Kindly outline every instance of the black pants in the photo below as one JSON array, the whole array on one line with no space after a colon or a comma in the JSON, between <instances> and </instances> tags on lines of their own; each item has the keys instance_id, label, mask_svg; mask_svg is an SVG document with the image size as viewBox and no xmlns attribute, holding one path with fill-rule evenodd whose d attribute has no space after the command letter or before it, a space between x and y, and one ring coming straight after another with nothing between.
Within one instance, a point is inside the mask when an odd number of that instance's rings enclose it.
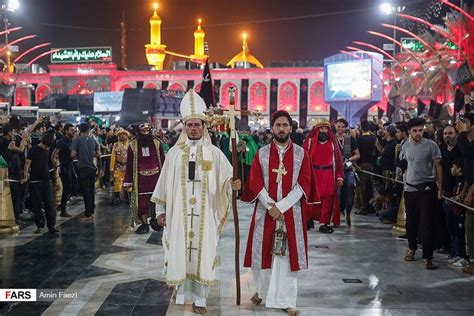
<instances>
[{"instance_id":1,"label":"black pants","mask_svg":"<svg viewBox=\"0 0 474 316\"><path fill-rule=\"evenodd\" d=\"M54 207L53 186L52 181L46 181L44 182L30 182L29 185L31 199L33 211L35 216L35 223L38 228L44 228L45 224L45 216L48 229L54 228L56 223L56 213ZM42 207L43 206L45 211L43 216Z\"/></svg>"},{"instance_id":2,"label":"black pants","mask_svg":"<svg viewBox=\"0 0 474 316\"><path fill-rule=\"evenodd\" d=\"M88 167L83 167L78 169L78 177L79 189L83 195L85 207L85 216L89 217L94 213L95 205L95 186L96 170Z\"/></svg>"},{"instance_id":3,"label":"black pants","mask_svg":"<svg viewBox=\"0 0 474 316\"><path fill-rule=\"evenodd\" d=\"M410 250L416 250L418 233L420 231L423 250L423 259L432 259L433 255L434 239L434 234L436 219L436 209L438 201L435 190L426 190L428 191L405 192L406 228L409 246Z\"/></svg>"},{"instance_id":4,"label":"black pants","mask_svg":"<svg viewBox=\"0 0 474 316\"><path fill-rule=\"evenodd\" d=\"M75 172L74 168L72 164L69 165L61 166L60 172L61 182L62 180L63 189L60 208L63 214L66 210L66 205L69 199L74 191L74 187L77 181L77 176Z\"/></svg>"},{"instance_id":5,"label":"black pants","mask_svg":"<svg viewBox=\"0 0 474 316\"><path fill-rule=\"evenodd\" d=\"M358 173L360 181L359 183L362 199L361 204L362 202L361 209L363 211L364 211L368 212L371 208L369 202L372 197L372 187L371 176L363 172ZM373 172L373 167L371 163L363 163L359 165L361 169L366 171Z\"/></svg>"},{"instance_id":6,"label":"black pants","mask_svg":"<svg viewBox=\"0 0 474 316\"><path fill-rule=\"evenodd\" d=\"M15 219L19 220L19 214L21 213L22 209L22 191L20 182L10 182L10 188L12 200L13 207L14 211Z\"/></svg>"}]
</instances>

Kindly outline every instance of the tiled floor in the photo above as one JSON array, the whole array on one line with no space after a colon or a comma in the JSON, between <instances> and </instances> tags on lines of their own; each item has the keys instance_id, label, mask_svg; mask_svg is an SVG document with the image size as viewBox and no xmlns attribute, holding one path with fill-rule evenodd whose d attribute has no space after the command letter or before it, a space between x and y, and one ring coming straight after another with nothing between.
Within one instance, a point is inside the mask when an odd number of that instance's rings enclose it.
<instances>
[{"instance_id":1,"label":"tiled floor","mask_svg":"<svg viewBox=\"0 0 474 316\"><path fill-rule=\"evenodd\" d=\"M60 222L61 233L59 238L33 235L34 227L28 227L17 235L0 239L0 277L6 288L61 289L78 293L78 299L58 299L53 302L11 304L0 309L0 315L115 315L193 315L190 306L176 306L170 302L171 294L162 277L162 251L160 233L152 232L146 235L136 235L130 227L130 210L124 205L120 207L110 207L108 194L101 192L94 222L86 223L78 220L77 215L81 212L81 202L71 206L71 212L75 217ZM324 235L314 231L309 232L309 253L310 269L299 272L299 285L298 306L305 315L474 315L474 277L467 277L457 269L449 266L445 255L436 255L435 261L440 267L437 271L424 270L421 259L411 263L402 261L405 249L405 242L393 238L389 226L379 224L375 217L353 216L353 225L350 229L343 225L331 235ZM220 264L218 271L219 280L212 289L208 302L209 315L285 315L282 311L250 306L249 298L254 292L251 275L248 269L241 268L242 296L242 306L235 306L234 237L232 221L225 229L219 246ZM249 205L239 204L241 232L241 254L245 248L249 222L252 210ZM343 279L360 280L360 283L345 283Z\"/></svg>"}]
</instances>

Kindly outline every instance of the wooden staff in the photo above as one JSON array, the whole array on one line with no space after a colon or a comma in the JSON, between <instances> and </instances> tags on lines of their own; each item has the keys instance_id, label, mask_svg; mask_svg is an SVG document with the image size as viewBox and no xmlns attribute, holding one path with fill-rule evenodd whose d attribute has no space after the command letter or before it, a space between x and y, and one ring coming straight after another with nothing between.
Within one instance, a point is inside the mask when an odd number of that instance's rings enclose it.
<instances>
[{"instance_id":1,"label":"wooden staff","mask_svg":"<svg viewBox=\"0 0 474 316\"><path fill-rule=\"evenodd\" d=\"M232 203L234 223L235 235L235 267L236 289L236 304L240 306L241 300L241 294L240 271L240 233L238 213L237 204L237 191L233 190L232 193ZM230 117L229 128L230 126L231 136L232 159L233 173L233 179L234 181L238 179L238 162L237 155L236 132L235 119L237 112L235 108L235 88L230 88L230 103L229 107L230 109L229 113L227 113Z\"/></svg>"}]
</instances>

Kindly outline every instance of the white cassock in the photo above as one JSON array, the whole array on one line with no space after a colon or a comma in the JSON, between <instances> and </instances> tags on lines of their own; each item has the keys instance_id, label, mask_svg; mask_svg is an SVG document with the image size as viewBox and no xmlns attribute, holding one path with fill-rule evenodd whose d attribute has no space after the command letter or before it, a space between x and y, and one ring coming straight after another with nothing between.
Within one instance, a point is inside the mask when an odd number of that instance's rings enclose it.
<instances>
[{"instance_id":1,"label":"white cassock","mask_svg":"<svg viewBox=\"0 0 474 316\"><path fill-rule=\"evenodd\" d=\"M278 308L283 309L292 308L296 308L297 294L297 272L291 272L288 252L286 256L273 256L271 269L252 269L252 273L256 288L259 297L265 299L265 306L269 308ZM282 196L282 182L278 182L278 202L274 202L264 187L258 198L260 203L270 209L269 204L275 204L280 211L284 213L294 205L299 202L303 195L303 192L299 185L296 185L284 199ZM279 154L279 159L282 164L284 155L287 148L282 148L281 146L277 146Z\"/></svg>"},{"instance_id":2,"label":"white cassock","mask_svg":"<svg viewBox=\"0 0 474 316\"><path fill-rule=\"evenodd\" d=\"M165 252L165 262L164 273L168 285L177 287L176 304L183 304L187 301L193 301L196 306L205 307L210 285L215 281L215 267L217 246L220 234L229 217L232 171L232 167L225 156L219 149L203 139L196 141L187 140L183 143L177 144L169 150L159 179L151 199L157 206L157 216L166 212L166 226L163 233L163 245ZM190 180L189 169L190 162L195 162L194 180Z\"/></svg>"}]
</instances>

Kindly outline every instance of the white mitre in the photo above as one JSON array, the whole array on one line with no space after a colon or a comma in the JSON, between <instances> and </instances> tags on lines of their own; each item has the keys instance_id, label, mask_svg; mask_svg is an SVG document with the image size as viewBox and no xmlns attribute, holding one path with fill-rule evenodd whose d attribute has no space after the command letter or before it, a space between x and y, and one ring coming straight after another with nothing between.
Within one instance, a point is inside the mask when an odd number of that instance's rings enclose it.
<instances>
[{"instance_id":1,"label":"white mitre","mask_svg":"<svg viewBox=\"0 0 474 316\"><path fill-rule=\"evenodd\" d=\"M191 88L185 95L182 100L180 104L180 110L182 118L184 125L187 120L195 118L196 119L200 119L206 122L206 117L204 113L207 108L205 103L203 99ZM212 144L210 136L206 126L203 126L203 141L206 146ZM180 145L185 143L187 139L186 127L184 127L176 144Z\"/></svg>"},{"instance_id":2,"label":"white mitre","mask_svg":"<svg viewBox=\"0 0 474 316\"><path fill-rule=\"evenodd\" d=\"M206 105L203 99L191 88L184 96L180 104L180 110L183 122L185 122L190 119L194 118L201 119L205 121L206 117L204 113L206 109Z\"/></svg>"}]
</instances>

